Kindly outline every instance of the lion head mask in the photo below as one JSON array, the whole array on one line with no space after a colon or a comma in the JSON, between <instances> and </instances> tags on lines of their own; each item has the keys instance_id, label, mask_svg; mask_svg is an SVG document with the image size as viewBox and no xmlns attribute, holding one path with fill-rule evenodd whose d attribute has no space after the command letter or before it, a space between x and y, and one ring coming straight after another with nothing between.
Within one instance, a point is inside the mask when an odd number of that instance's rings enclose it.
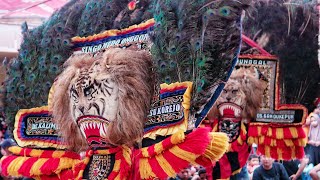
<instances>
[{"instance_id":1,"label":"lion head mask","mask_svg":"<svg viewBox=\"0 0 320 180\"><path fill-rule=\"evenodd\" d=\"M249 121L256 116L257 111L259 108L262 100L262 96L267 85L267 83L264 79L262 74L258 70L257 68L251 67L250 68L240 67L233 72L230 78L226 84L220 96L217 100L211 111L208 115L210 119L210 117L216 118L220 117L241 119L244 120Z\"/></svg>"}]
</instances>

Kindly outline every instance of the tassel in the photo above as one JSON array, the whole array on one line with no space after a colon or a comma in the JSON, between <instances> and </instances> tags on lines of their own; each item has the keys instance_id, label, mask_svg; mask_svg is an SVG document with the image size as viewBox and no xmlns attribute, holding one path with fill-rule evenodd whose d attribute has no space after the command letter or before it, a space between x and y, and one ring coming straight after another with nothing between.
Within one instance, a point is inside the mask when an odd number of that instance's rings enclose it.
<instances>
[{"instance_id":1,"label":"tassel","mask_svg":"<svg viewBox=\"0 0 320 180\"><path fill-rule=\"evenodd\" d=\"M211 133L209 134L211 141L210 143L206 149L204 155L205 157L214 161L216 161L220 159L227 150L227 148L229 145L229 140L228 136L224 133L221 133L217 132L215 133Z\"/></svg>"}]
</instances>

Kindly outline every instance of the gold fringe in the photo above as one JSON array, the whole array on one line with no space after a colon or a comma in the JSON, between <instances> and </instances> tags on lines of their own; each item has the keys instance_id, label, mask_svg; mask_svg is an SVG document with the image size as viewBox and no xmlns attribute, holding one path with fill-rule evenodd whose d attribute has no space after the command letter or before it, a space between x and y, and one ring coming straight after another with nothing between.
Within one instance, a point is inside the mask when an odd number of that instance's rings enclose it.
<instances>
[{"instance_id":1,"label":"gold fringe","mask_svg":"<svg viewBox=\"0 0 320 180\"><path fill-rule=\"evenodd\" d=\"M139 167L140 175L142 179L147 179L151 177L156 177L156 176L152 170L152 169L148 161L148 158L141 158L139 163Z\"/></svg>"},{"instance_id":2,"label":"gold fringe","mask_svg":"<svg viewBox=\"0 0 320 180\"><path fill-rule=\"evenodd\" d=\"M271 157L270 148L270 146L265 146L265 154L267 157Z\"/></svg>"},{"instance_id":3,"label":"gold fringe","mask_svg":"<svg viewBox=\"0 0 320 180\"><path fill-rule=\"evenodd\" d=\"M283 128L276 128L276 138L279 139L283 139L284 137L284 135Z\"/></svg>"},{"instance_id":4,"label":"gold fringe","mask_svg":"<svg viewBox=\"0 0 320 180\"><path fill-rule=\"evenodd\" d=\"M130 165L132 164L131 156L132 152L130 148L126 146L122 146L123 150L122 149L123 153L123 156L127 163Z\"/></svg>"},{"instance_id":5,"label":"gold fringe","mask_svg":"<svg viewBox=\"0 0 320 180\"><path fill-rule=\"evenodd\" d=\"M58 174L62 171L61 170L67 169L72 167L76 164L77 164L82 160L78 160L66 158L60 158L59 164L55 172L57 174Z\"/></svg>"},{"instance_id":6,"label":"gold fringe","mask_svg":"<svg viewBox=\"0 0 320 180\"><path fill-rule=\"evenodd\" d=\"M179 144L183 142L185 138L185 136L184 132L180 130L181 131L179 131L171 136L171 140L170 138L172 144Z\"/></svg>"},{"instance_id":7,"label":"gold fringe","mask_svg":"<svg viewBox=\"0 0 320 180\"><path fill-rule=\"evenodd\" d=\"M208 146L205 151L204 156L205 157L212 160L216 161L220 159L227 150L229 146L229 140L228 136L224 133L218 132L210 132L209 135L211 140Z\"/></svg>"},{"instance_id":8,"label":"gold fringe","mask_svg":"<svg viewBox=\"0 0 320 180\"><path fill-rule=\"evenodd\" d=\"M289 127L289 129L293 138L298 138L298 134L297 129L296 127Z\"/></svg>"}]
</instances>

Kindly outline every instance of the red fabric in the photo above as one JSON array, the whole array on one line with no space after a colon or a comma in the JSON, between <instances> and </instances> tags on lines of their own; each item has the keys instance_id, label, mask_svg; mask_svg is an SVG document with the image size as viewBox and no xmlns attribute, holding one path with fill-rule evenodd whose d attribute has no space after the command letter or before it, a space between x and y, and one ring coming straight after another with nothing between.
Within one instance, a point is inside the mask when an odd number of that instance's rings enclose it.
<instances>
[{"instance_id":1,"label":"red fabric","mask_svg":"<svg viewBox=\"0 0 320 180\"><path fill-rule=\"evenodd\" d=\"M20 168L19 167L18 173L21 174L26 177L31 177L30 172L30 170L32 166L38 159L38 158L33 157L31 158L30 158L24 162Z\"/></svg>"},{"instance_id":2,"label":"red fabric","mask_svg":"<svg viewBox=\"0 0 320 180\"><path fill-rule=\"evenodd\" d=\"M17 158L17 156L6 156L8 157L4 157L3 156L1 165L2 173L4 176L8 176L8 172L7 169L10 164L13 160Z\"/></svg>"},{"instance_id":3,"label":"red fabric","mask_svg":"<svg viewBox=\"0 0 320 180\"><path fill-rule=\"evenodd\" d=\"M58 167L59 165L60 159L58 158L50 158L52 159L48 159L48 161L47 161L42 165L40 169L41 171L44 175L49 175L53 174Z\"/></svg>"},{"instance_id":4,"label":"red fabric","mask_svg":"<svg viewBox=\"0 0 320 180\"><path fill-rule=\"evenodd\" d=\"M228 159L225 153L222 158L219 160L220 168L221 178L224 179L229 178L232 173L231 171L231 167Z\"/></svg>"},{"instance_id":5,"label":"red fabric","mask_svg":"<svg viewBox=\"0 0 320 180\"><path fill-rule=\"evenodd\" d=\"M52 157L53 151L47 150L46 150L41 154L41 157L48 157L46 158Z\"/></svg>"},{"instance_id":6,"label":"red fabric","mask_svg":"<svg viewBox=\"0 0 320 180\"><path fill-rule=\"evenodd\" d=\"M151 168L157 177L162 178L166 178L167 176L167 174L165 173L160 165L157 160L153 157L154 158L149 158L148 161L151 167Z\"/></svg>"},{"instance_id":7,"label":"red fabric","mask_svg":"<svg viewBox=\"0 0 320 180\"><path fill-rule=\"evenodd\" d=\"M186 161L182 159L181 159L173 154L169 151L166 151L163 155L164 157L168 162L174 170L176 172L180 172L183 168L187 167L190 163L191 162Z\"/></svg>"}]
</instances>

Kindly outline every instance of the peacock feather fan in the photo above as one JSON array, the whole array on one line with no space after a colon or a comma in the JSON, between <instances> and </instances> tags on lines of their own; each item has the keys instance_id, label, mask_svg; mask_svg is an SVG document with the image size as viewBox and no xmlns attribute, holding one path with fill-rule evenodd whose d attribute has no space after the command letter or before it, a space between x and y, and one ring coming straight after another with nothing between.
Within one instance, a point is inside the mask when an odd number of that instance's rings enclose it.
<instances>
[{"instance_id":1,"label":"peacock feather fan","mask_svg":"<svg viewBox=\"0 0 320 180\"><path fill-rule=\"evenodd\" d=\"M194 85L193 90L191 106L191 117L190 122L197 126L206 115L208 111L220 93L224 84L227 80L236 61L241 39L241 17L243 10L249 6L249 0L232 0L228 1L222 0L213 1L205 0L182 0L178 1L174 0L157 0L153 6L154 17L156 22L154 30L151 35L154 44L151 49L158 76L158 81L167 83L188 81L192 81Z\"/></svg>"}]
</instances>

